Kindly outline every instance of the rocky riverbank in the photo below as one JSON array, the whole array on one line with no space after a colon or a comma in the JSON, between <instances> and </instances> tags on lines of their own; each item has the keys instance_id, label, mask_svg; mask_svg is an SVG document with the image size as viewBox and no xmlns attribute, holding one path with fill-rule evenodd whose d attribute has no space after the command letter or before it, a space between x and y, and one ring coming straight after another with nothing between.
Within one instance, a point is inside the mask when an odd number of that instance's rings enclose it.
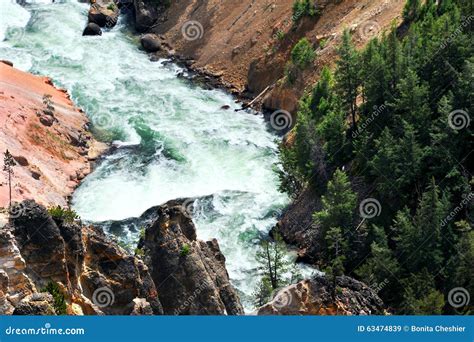
<instances>
[{"instance_id":1,"label":"rocky riverbank","mask_svg":"<svg viewBox=\"0 0 474 342\"><path fill-rule=\"evenodd\" d=\"M33 199L46 206L58 205L66 206L69 197L82 179L91 171L92 164L105 149L105 145L96 141L87 130L88 121L84 112L74 106L66 91L55 87L49 78L36 76L20 71L4 61L0 66L0 138L0 148L2 155L8 149L16 162L13 167L12 190L12 200L19 202L25 199ZM7 207L9 199L8 183L3 179L0 184L0 207Z\"/></svg>"},{"instance_id":2,"label":"rocky riverbank","mask_svg":"<svg viewBox=\"0 0 474 342\"><path fill-rule=\"evenodd\" d=\"M42 206L29 199L21 204L22 210L13 217L0 216L0 310L0 314L29 315L52 315L56 314L89 315L239 315L244 313L238 294L230 282L225 266L225 259L216 240L204 242L197 239L194 223L180 203L174 201L149 209L145 215L149 223L143 233L134 256L130 254L100 229L69 218L64 212L51 214ZM277 293L273 301L258 309L258 315L302 314L321 315L331 315L384 314L383 303L374 291L365 285L348 277L338 277L335 285L323 276L318 276L283 289Z\"/></svg>"},{"instance_id":3,"label":"rocky riverbank","mask_svg":"<svg viewBox=\"0 0 474 342\"><path fill-rule=\"evenodd\" d=\"M307 87L315 83L323 66L333 64L336 58L336 48L339 43L344 28L350 28L359 47L363 46L370 38L379 35L395 21L399 23L404 1L371 1L333 0L317 1L315 13L311 15L304 15L293 12L294 0L288 0L271 3L261 0L236 2L231 5L215 0L204 2L196 0L186 2L170 1L167 7L164 2L150 0L134 0L133 13L137 32L150 34L142 44L144 48L153 53L159 55L164 53L181 62L202 76L207 81L221 86L234 94L252 99L260 95L255 104L261 104L264 110L286 110L295 115L299 99ZM287 82L286 71L293 47L303 37L307 38L315 50L316 56L312 64L298 73L296 82L291 83Z\"/></svg>"},{"instance_id":4,"label":"rocky riverbank","mask_svg":"<svg viewBox=\"0 0 474 342\"><path fill-rule=\"evenodd\" d=\"M131 255L100 229L67 218L57 213L52 215L43 207L32 201L26 201L21 204L22 210L8 220L3 217L0 223L0 314L42 314L100 315L159 314L180 315L193 314L234 315L244 313L238 296L230 282L225 267L225 259L216 240L205 242L197 240L194 224L181 206L173 202L149 210L154 218L145 231L135 255Z\"/></svg>"}]
</instances>

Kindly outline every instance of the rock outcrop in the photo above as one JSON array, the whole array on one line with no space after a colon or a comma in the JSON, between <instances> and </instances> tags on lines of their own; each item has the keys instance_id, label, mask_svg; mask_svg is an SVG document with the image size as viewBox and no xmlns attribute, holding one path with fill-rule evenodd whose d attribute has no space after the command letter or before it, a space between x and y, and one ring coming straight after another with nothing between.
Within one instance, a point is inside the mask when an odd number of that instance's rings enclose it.
<instances>
[{"instance_id":1,"label":"rock outcrop","mask_svg":"<svg viewBox=\"0 0 474 342\"><path fill-rule=\"evenodd\" d=\"M67 314L79 314L96 315L109 314L126 315L134 313L162 314L162 310L156 288L147 268L141 260L128 254L100 230L91 226L82 226L76 222L65 222L52 218L45 208L32 201L21 202L21 211L14 217L10 217L9 223L0 228L0 314L31 314L50 314L50 298L44 294L48 285L53 284L61 294L66 304Z\"/></svg>"},{"instance_id":2,"label":"rock outcrop","mask_svg":"<svg viewBox=\"0 0 474 342\"><path fill-rule=\"evenodd\" d=\"M118 7L113 0L99 0L91 5L88 15L88 23L94 23L101 27L105 27L110 28L115 26L118 20L119 15L120 11Z\"/></svg>"},{"instance_id":3,"label":"rock outcrop","mask_svg":"<svg viewBox=\"0 0 474 342\"><path fill-rule=\"evenodd\" d=\"M197 240L195 226L179 202L175 201L150 209L144 214L149 222L145 235L141 240L135 256L130 255L113 240L107 237L100 228L81 225L79 221L67 222L61 217L53 218L44 207L30 200L20 203L18 212L7 221L0 216L0 314L51 314L52 309L57 313L57 298L51 299L47 292L61 297L64 304L63 313L74 315L146 315L155 314L183 315L196 314L231 315L244 314L239 298L229 279L225 266L225 259L216 240L205 242Z\"/></svg>"},{"instance_id":4,"label":"rock outcrop","mask_svg":"<svg viewBox=\"0 0 474 342\"><path fill-rule=\"evenodd\" d=\"M158 219L146 229L145 236L141 239L138 248L143 251L145 261L160 294L160 298L165 314L177 315L220 315L224 314L233 315L243 314L243 309L238 296L229 279L225 266L225 259L216 240L205 242L197 240L195 227L191 219L179 201L172 201L155 209Z\"/></svg>"},{"instance_id":5,"label":"rock outcrop","mask_svg":"<svg viewBox=\"0 0 474 342\"><path fill-rule=\"evenodd\" d=\"M117 23L119 18L120 13L120 9L117 1L111 0L92 0L90 8L88 14L88 23L86 27L83 32L83 36L88 36L101 35L102 33L101 28L110 28L114 27Z\"/></svg>"},{"instance_id":6,"label":"rock outcrop","mask_svg":"<svg viewBox=\"0 0 474 342\"><path fill-rule=\"evenodd\" d=\"M66 206L68 198L79 183L91 170L91 164L107 146L95 140L87 130L88 121L84 112L74 106L66 91L55 87L49 78L35 76L16 69L3 61L0 65L0 132L0 151L2 155L8 149L17 163L13 168L14 174L12 181L12 200L19 202L25 199L34 199L38 202L47 206L56 205ZM7 183L3 176L0 180L0 207L5 207L8 202L9 192Z\"/></svg>"},{"instance_id":7,"label":"rock outcrop","mask_svg":"<svg viewBox=\"0 0 474 342\"><path fill-rule=\"evenodd\" d=\"M376 292L363 283L346 276L337 277L335 289L330 280L323 276L317 276L312 279L302 281L298 283L284 288L277 292L272 301L258 309L257 314L260 315L382 315L386 314L382 300L378 296Z\"/></svg>"}]
</instances>

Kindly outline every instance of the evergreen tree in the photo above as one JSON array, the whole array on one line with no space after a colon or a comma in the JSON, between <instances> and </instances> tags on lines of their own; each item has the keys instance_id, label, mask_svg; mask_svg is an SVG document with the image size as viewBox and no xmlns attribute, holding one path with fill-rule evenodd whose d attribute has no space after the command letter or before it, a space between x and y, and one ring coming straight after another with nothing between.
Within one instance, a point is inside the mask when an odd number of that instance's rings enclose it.
<instances>
[{"instance_id":1,"label":"evergreen tree","mask_svg":"<svg viewBox=\"0 0 474 342\"><path fill-rule=\"evenodd\" d=\"M14 173L13 168L16 164L14 159L12 155L9 151L8 149L7 149L4 154L4 162L3 171L6 172L7 176L7 180L9 189L9 207L13 206L12 205L12 176Z\"/></svg>"},{"instance_id":2,"label":"evergreen tree","mask_svg":"<svg viewBox=\"0 0 474 342\"><path fill-rule=\"evenodd\" d=\"M360 84L359 59L358 53L353 44L351 35L347 29L343 33L341 44L337 51L340 59L337 61L336 82L336 88L342 102L343 108L351 115L353 128L357 127L356 126L357 101L358 93L358 88Z\"/></svg>"},{"instance_id":3,"label":"evergreen tree","mask_svg":"<svg viewBox=\"0 0 474 342\"><path fill-rule=\"evenodd\" d=\"M350 182L345 172L340 170L336 170L333 175L332 179L328 183L326 195L322 196L322 210L313 214L316 223L322 225L323 235L332 227L340 227L344 229L351 227L353 220L354 210L356 206L356 196L352 190Z\"/></svg>"},{"instance_id":4,"label":"evergreen tree","mask_svg":"<svg viewBox=\"0 0 474 342\"><path fill-rule=\"evenodd\" d=\"M408 0L405 6L403 13L403 17L405 21L409 21L409 22L417 19L420 13L421 7L421 1L419 0Z\"/></svg>"}]
</instances>

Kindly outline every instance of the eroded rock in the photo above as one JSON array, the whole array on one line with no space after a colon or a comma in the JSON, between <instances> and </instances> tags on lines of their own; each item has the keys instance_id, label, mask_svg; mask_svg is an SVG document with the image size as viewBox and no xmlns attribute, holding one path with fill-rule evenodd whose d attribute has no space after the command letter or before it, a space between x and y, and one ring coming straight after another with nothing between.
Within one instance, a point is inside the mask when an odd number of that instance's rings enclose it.
<instances>
[{"instance_id":1,"label":"eroded rock","mask_svg":"<svg viewBox=\"0 0 474 342\"><path fill-rule=\"evenodd\" d=\"M306 280L284 288L279 291L271 302L258 309L258 315L381 315L386 314L382 300L378 297L377 293L365 284L347 276L341 276L336 278L336 287L334 288L332 282L325 276L316 276L312 279Z\"/></svg>"},{"instance_id":2,"label":"eroded rock","mask_svg":"<svg viewBox=\"0 0 474 342\"><path fill-rule=\"evenodd\" d=\"M173 201L155 208L158 218L146 229L145 236L139 243L139 248L143 250L145 263L150 267L150 272L159 292L165 314L180 315L218 315L227 314L232 315L243 314L243 309L237 294L230 282L225 266L225 258L220 251L219 246L216 240L205 242L196 239L196 230L191 218L187 215L185 209L179 202Z\"/></svg>"}]
</instances>

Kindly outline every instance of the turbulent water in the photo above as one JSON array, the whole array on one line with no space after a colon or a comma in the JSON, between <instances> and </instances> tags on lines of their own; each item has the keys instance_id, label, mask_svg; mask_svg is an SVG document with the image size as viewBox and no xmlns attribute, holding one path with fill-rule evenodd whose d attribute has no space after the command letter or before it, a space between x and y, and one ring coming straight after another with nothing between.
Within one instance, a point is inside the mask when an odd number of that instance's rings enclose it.
<instances>
[{"instance_id":1,"label":"turbulent water","mask_svg":"<svg viewBox=\"0 0 474 342\"><path fill-rule=\"evenodd\" d=\"M268 129L262 116L243 112L235 113L236 105L233 98L221 91L201 89L177 77L178 67L160 62L151 62L146 54L138 49L137 38L130 33L123 17L118 26L99 37L81 37L86 22L88 5L72 1L31 1L23 8L9 0L0 0L0 41L0 58L13 61L16 67L51 77L57 85L67 89L75 103L86 110L99 136L114 142L119 148L105 159L75 192L72 203L74 208L85 221L100 221L137 216L150 207L177 198L198 197L193 214L200 239L217 238L227 259L227 266L231 279L242 295L246 308L250 308L250 297L255 285L255 252L258 241L276 222L275 213L287 204L287 197L277 191L278 181L273 169L277 159L275 137ZM136 239L136 234L127 234L128 239ZM230 105L230 110L220 109L224 105Z\"/></svg>"}]
</instances>

